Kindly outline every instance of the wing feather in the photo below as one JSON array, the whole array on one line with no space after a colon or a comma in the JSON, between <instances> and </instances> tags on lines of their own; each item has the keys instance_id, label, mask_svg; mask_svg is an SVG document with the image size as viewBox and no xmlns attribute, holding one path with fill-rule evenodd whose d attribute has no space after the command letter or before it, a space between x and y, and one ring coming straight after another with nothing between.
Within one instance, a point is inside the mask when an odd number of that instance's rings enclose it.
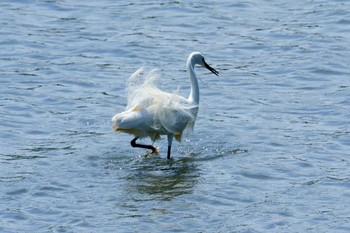
<instances>
[{"instance_id":1,"label":"wing feather","mask_svg":"<svg viewBox=\"0 0 350 233\"><path fill-rule=\"evenodd\" d=\"M128 84L127 95L128 93L128 101L127 110L114 116L112 120L113 122L113 129L117 132L123 132L132 134L136 136L143 137L149 136L154 140L158 139L160 134L174 134L175 138L180 142L183 131L185 130L192 131L198 110L198 106L192 104L185 98L174 93L169 93L162 91L155 86L155 81L159 76L156 70L153 70L145 76L142 75L143 69L141 68L131 75Z\"/></svg>"}]
</instances>

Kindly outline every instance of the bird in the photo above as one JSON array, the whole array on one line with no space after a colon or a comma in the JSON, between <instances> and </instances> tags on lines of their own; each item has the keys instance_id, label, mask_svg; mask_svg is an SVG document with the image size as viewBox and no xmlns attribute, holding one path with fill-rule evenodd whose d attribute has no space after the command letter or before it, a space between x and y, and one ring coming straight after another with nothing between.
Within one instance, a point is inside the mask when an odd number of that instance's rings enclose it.
<instances>
[{"instance_id":1,"label":"bird","mask_svg":"<svg viewBox=\"0 0 350 233\"><path fill-rule=\"evenodd\" d=\"M219 72L207 64L203 56L200 52L193 52L189 54L186 64L186 69L189 74L191 87L188 99L175 93L171 93L160 90L155 84L155 80L160 77L156 70L152 70L147 75L143 74L143 68L139 68L129 77L127 89L127 95L128 101L126 110L113 116L112 123L114 131L134 135L134 139L130 143L132 147L137 147L152 150L151 154L158 154L157 148L152 145L137 144L136 140L149 137L153 143L163 135L167 135L168 144L167 159L171 159L171 149L173 138L180 142L182 135L185 130L192 131L196 120L200 98L198 81L195 72L195 65L203 66L218 77Z\"/></svg>"}]
</instances>

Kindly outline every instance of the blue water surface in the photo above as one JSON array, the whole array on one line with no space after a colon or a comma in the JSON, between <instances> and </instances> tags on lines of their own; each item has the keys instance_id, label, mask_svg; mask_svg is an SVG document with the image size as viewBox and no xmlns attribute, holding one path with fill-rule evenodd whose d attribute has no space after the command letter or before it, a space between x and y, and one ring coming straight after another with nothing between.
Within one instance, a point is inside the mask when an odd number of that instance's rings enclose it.
<instances>
[{"instance_id":1,"label":"blue water surface","mask_svg":"<svg viewBox=\"0 0 350 233\"><path fill-rule=\"evenodd\" d=\"M350 2L345 0L287 1L278 0L268 1L137 1L127 2L107 0L97 1L43 1L2 0L0 7L0 232L243 232L350 232L350 38ZM123 111L127 102L125 88L128 76L142 65L147 69L159 68L162 77L159 84L162 89L188 96L190 84L185 69L186 56L193 51L203 52L207 62L220 72L219 78L201 68L196 68L201 92L200 109L193 134L186 135L181 144L173 143L173 160L166 161L167 139L162 139L155 144L160 150L160 156L145 157L146 151L132 148L129 143L133 136L112 133L111 118L115 113Z\"/></svg>"}]
</instances>

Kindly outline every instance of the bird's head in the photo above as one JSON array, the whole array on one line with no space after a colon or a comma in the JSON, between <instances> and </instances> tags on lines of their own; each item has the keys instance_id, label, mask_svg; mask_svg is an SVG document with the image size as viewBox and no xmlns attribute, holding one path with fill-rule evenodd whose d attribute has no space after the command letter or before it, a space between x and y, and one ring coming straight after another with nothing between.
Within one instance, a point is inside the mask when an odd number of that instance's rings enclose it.
<instances>
[{"instance_id":1,"label":"bird's head","mask_svg":"<svg viewBox=\"0 0 350 233\"><path fill-rule=\"evenodd\" d=\"M189 57L191 59L189 59L192 63L193 64L197 64L202 66L206 68L213 73L218 76L219 72L207 64L202 54L198 52L195 52L191 53Z\"/></svg>"}]
</instances>

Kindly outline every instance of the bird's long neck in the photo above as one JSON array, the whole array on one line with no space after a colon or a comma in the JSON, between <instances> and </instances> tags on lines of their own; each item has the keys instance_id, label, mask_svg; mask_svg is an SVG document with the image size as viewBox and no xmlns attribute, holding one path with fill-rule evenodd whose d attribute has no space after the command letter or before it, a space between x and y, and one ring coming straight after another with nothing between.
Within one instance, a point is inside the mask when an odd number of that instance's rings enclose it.
<instances>
[{"instance_id":1,"label":"bird's long neck","mask_svg":"<svg viewBox=\"0 0 350 233\"><path fill-rule=\"evenodd\" d=\"M198 105L199 103L199 90L198 81L195 74L194 69L194 65L195 65L192 59L188 59L186 67L187 67L187 72L188 72L190 76L191 88L190 94L188 100L192 103Z\"/></svg>"}]
</instances>

